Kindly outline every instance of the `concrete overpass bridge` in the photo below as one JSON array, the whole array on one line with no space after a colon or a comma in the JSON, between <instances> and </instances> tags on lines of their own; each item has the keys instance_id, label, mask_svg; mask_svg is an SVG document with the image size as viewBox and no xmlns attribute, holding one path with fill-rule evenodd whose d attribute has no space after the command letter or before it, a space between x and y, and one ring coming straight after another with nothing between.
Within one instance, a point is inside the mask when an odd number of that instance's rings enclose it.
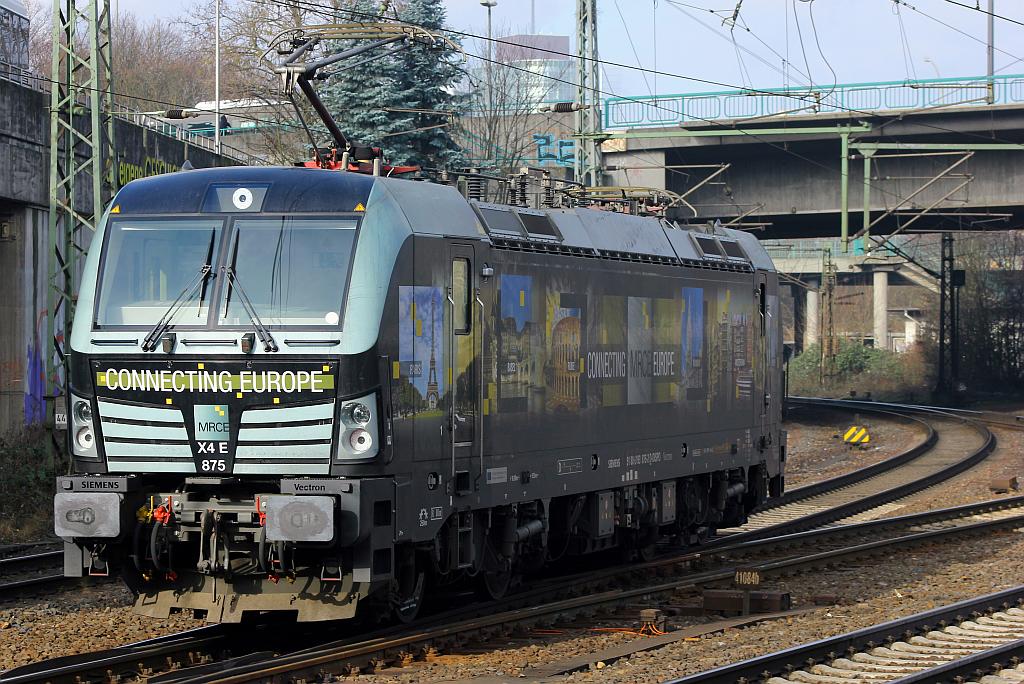
<instances>
[{"instance_id":1,"label":"concrete overpass bridge","mask_svg":"<svg viewBox=\"0 0 1024 684\"><path fill-rule=\"evenodd\" d=\"M828 92L777 89L613 99L604 102L604 158L610 184L657 187L682 195L677 217L701 223L715 219L761 230L764 238L836 237L862 235L867 227L872 235L929 231L1024 228L1024 75L1007 75L988 81L985 77L840 85Z\"/></svg>"}]
</instances>

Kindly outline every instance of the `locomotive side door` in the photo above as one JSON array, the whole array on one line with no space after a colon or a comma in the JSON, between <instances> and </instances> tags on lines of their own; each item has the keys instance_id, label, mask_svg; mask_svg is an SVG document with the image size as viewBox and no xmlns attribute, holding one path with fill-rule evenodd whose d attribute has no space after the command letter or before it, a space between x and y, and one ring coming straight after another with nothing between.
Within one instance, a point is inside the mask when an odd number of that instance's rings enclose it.
<instances>
[{"instance_id":1,"label":"locomotive side door","mask_svg":"<svg viewBox=\"0 0 1024 684\"><path fill-rule=\"evenodd\" d=\"M478 461L472 457L479 452L478 438L480 433L478 422L481 418L480 403L478 349L483 317L478 316L478 287L473 244L451 244L449 254L448 285L447 296L450 309L448 337L450 366L447 370L450 395L448 406L448 427L451 468L450 474L451 492L454 497L463 496L473 491L474 483L480 475Z\"/></svg>"}]
</instances>

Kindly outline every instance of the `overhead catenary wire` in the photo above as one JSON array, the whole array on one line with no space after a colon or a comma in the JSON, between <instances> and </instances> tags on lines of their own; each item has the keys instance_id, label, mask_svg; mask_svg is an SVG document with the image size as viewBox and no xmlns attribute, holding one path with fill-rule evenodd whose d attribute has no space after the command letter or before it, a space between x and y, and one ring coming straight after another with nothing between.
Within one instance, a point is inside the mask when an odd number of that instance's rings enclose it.
<instances>
[{"instance_id":1,"label":"overhead catenary wire","mask_svg":"<svg viewBox=\"0 0 1024 684\"><path fill-rule=\"evenodd\" d=\"M620 19L632 52L639 66L641 61L627 23L622 13L618 0L614 0L614 5ZM646 72L642 72L641 75L647 88L649 93L652 97L656 96L655 88L652 87Z\"/></svg>"},{"instance_id":2,"label":"overhead catenary wire","mask_svg":"<svg viewBox=\"0 0 1024 684\"><path fill-rule=\"evenodd\" d=\"M807 0L808 4L808 10L811 23L814 40L820 56L833 77L832 89L823 97L830 97L835 91L838 85L838 77L836 72L827 58L822 48L814 17L814 0Z\"/></svg>"},{"instance_id":3,"label":"overhead catenary wire","mask_svg":"<svg viewBox=\"0 0 1024 684\"><path fill-rule=\"evenodd\" d=\"M893 14L896 16L901 40L901 53L903 58L906 76L908 80L912 78L916 80L917 76L913 58L909 43L909 39L906 30L899 4L895 3L893 6Z\"/></svg>"},{"instance_id":4,"label":"overhead catenary wire","mask_svg":"<svg viewBox=\"0 0 1024 684\"><path fill-rule=\"evenodd\" d=\"M963 8L978 12L978 13L998 19L1024 27L1024 22L1014 19L1005 16L994 12L990 12L982 8L978 5L969 5L957 0L944 0L949 4L955 5Z\"/></svg>"},{"instance_id":5,"label":"overhead catenary wire","mask_svg":"<svg viewBox=\"0 0 1024 684\"><path fill-rule=\"evenodd\" d=\"M605 67L610 66L642 71L682 79L706 83L732 89L745 90L738 85L629 65L611 61L599 59L595 61ZM355 10L336 10L309 0L270 0L271 2L302 6L315 11L323 12L327 10L346 13L354 16L366 18L381 18L381 16ZM678 113L657 103L648 103L635 97L623 96L595 87L589 89L596 94L645 105L673 113ZM933 124L918 123L923 127L938 131L961 134L985 140L1015 144L1019 143L991 136L954 130ZM863 110L836 104L834 107L837 111L889 119L887 123L897 121L903 118L903 114L886 117L873 111ZM745 89L748 93L787 97L807 101L807 96L798 94L789 94L757 89ZM691 118L702 123L725 129L733 129L732 123L708 119L691 114ZM443 31L458 35L486 40L486 37L451 29L442 29ZM543 78L578 87L577 83L559 77L543 74ZM536 48L540 51L575 58L575 55L545 48ZM748 130L740 130L743 134L767 143L763 138ZM508 68L535 74L535 72L510 64L501 64ZM466 52L467 56L486 61L496 62L485 57ZM514 45L516 44L499 38L491 38L493 42Z\"/></svg>"},{"instance_id":6,"label":"overhead catenary wire","mask_svg":"<svg viewBox=\"0 0 1024 684\"><path fill-rule=\"evenodd\" d=\"M335 15L341 13L357 17L377 19L390 19L390 17L349 9L340 9L315 3L310 0L270 0L275 4L279 4L283 6L304 8L315 13ZM667 76L711 84L727 88L740 89L736 85L640 67L603 60L595 60L604 65L656 73ZM807 162L832 171L833 169L789 150L749 131L743 131L744 134L797 157ZM273 120L244 115L231 115L242 119L300 130L301 126ZM147 98L135 97L135 99L176 108L189 108L177 103ZM594 93L645 104L642 100L621 96L593 87ZM465 37L487 40L485 36L480 36L467 32L443 29L446 32ZM732 127L722 122L693 116L694 119L710 125L726 128ZM851 113L877 116L877 113L837 106L837 109ZM558 82L576 86L574 82L545 74L542 77ZM575 58L575 55L545 48L537 48L541 51ZM930 124L920 124L925 127L945 132L957 133L959 132ZM967 134L980 138L999 141L998 137L984 136L980 134ZM493 37L492 41L502 44L515 45L515 43ZM779 96L777 92L751 90L751 92ZM903 0L891 0L909 7L914 10L921 12ZM130 98L135 96L127 94L115 92L115 96ZM512 65L503 65L519 71L529 71ZM53 83L49 78L36 77L40 80ZM486 57L471 55L486 62ZM654 103L657 108L673 111ZM806 99L798 96L792 96L796 99ZM899 118L894 116L892 120ZM88 90L84 85L82 88Z\"/></svg>"},{"instance_id":7,"label":"overhead catenary wire","mask_svg":"<svg viewBox=\"0 0 1024 684\"><path fill-rule=\"evenodd\" d=\"M927 13L917 7L906 0L890 0L894 3L903 6L928 19L962 35L982 45L987 45L987 41L981 39L957 27ZM1017 63L1024 62L1024 58L1009 52L1004 49L994 46L995 51L1015 60L996 70L996 73L1004 70Z\"/></svg>"},{"instance_id":8,"label":"overhead catenary wire","mask_svg":"<svg viewBox=\"0 0 1024 684\"><path fill-rule=\"evenodd\" d=\"M806 70L812 86L813 87L814 82L812 73L807 55L803 37L801 25L796 7L796 0L791 0L793 14L800 46Z\"/></svg>"},{"instance_id":9,"label":"overhead catenary wire","mask_svg":"<svg viewBox=\"0 0 1024 684\"><path fill-rule=\"evenodd\" d=\"M684 9L684 7L694 8L694 6L678 0L667 0L669 6L716 35L727 41L733 42L732 38L708 24ZM774 71L786 77L785 72L761 56L743 46L737 46L743 51ZM790 64L793 69L807 80L810 87L810 77L799 69L796 65ZM760 42L771 50L771 48L750 29L744 25L742 28L753 35ZM706 82L711 85L741 89L740 85L724 86L720 83L714 82ZM758 92L754 87L747 88L742 89ZM706 10L714 15L714 10Z\"/></svg>"},{"instance_id":10,"label":"overhead catenary wire","mask_svg":"<svg viewBox=\"0 0 1024 684\"><path fill-rule=\"evenodd\" d=\"M740 129L741 133L745 136L802 161L824 170L831 174L842 175L839 170L794 151L786 145L774 142L752 131ZM592 86L591 91L597 94L643 104L674 113L675 111L656 103L646 103L634 97L623 97ZM692 115L691 118L715 127L732 128L726 123ZM324 11L324 7L308 0L289 0L292 4L315 8L318 11ZM892 196L901 202L905 199L899 194L878 186L876 189L880 194ZM351 15L376 18L379 16L353 10L340 10ZM935 125L921 123L924 127L951 133L963 133ZM579 84L560 78L544 74L545 78L575 86ZM873 116L878 116L874 113L837 106L837 109ZM502 64L507 68L534 74L535 72L510 64ZM600 64L607 66L624 66L620 64L603 60L595 60ZM465 53L486 62L499 63L486 57ZM989 140L994 139L986 135L967 133L971 136ZM452 33L478 37L464 32L452 31ZM564 54L554 50L541 49L542 51ZM642 67L626 66L627 68L646 70ZM491 39L500 43L508 42L500 39ZM900 117L891 117L892 122ZM681 78L691 78L671 74ZM778 95L778 93L770 93L764 91L768 94ZM279 2L284 0L271 0ZM695 78L691 80L704 80Z\"/></svg>"},{"instance_id":11,"label":"overhead catenary wire","mask_svg":"<svg viewBox=\"0 0 1024 684\"><path fill-rule=\"evenodd\" d=\"M169 110L195 110L194 106L117 91L110 90L112 96L166 107ZM291 128L297 130L302 130L301 125L271 119L267 119L241 113L229 112L227 116L261 124ZM149 113L133 111L129 109L112 112L117 116L129 117L137 115L160 116ZM29 79L53 85L61 85L63 84L50 78L33 73ZM90 92L96 90L107 92L107 89L88 86L83 84L75 84L75 90ZM284 105L284 103L265 102L266 107Z\"/></svg>"}]
</instances>

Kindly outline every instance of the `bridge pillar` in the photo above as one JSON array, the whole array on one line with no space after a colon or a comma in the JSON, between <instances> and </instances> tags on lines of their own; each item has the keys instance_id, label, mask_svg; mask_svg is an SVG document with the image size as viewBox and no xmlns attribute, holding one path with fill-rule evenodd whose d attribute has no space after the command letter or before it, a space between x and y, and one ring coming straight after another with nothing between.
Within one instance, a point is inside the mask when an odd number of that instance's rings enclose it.
<instances>
[{"instance_id":1,"label":"bridge pillar","mask_svg":"<svg viewBox=\"0 0 1024 684\"><path fill-rule=\"evenodd\" d=\"M805 288L795 285L791 285L791 293L793 300L793 309L794 353L797 355L801 354L805 349L804 341L806 328L806 301L804 298Z\"/></svg>"},{"instance_id":2,"label":"bridge pillar","mask_svg":"<svg viewBox=\"0 0 1024 684\"><path fill-rule=\"evenodd\" d=\"M874 345L876 349L889 350L888 327L888 284L889 272L885 270L874 270L873 275L873 323Z\"/></svg>"},{"instance_id":3,"label":"bridge pillar","mask_svg":"<svg viewBox=\"0 0 1024 684\"><path fill-rule=\"evenodd\" d=\"M815 290L806 290L806 295L804 337L804 349L818 343L820 338L820 302L819 293L816 288ZM817 283L813 286L817 287Z\"/></svg>"}]
</instances>

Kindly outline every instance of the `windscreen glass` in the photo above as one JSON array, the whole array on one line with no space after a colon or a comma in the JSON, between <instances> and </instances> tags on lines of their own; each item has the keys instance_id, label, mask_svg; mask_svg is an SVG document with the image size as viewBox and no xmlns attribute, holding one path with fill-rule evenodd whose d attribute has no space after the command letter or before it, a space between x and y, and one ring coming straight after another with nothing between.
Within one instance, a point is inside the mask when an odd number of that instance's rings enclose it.
<instances>
[{"instance_id":1,"label":"windscreen glass","mask_svg":"<svg viewBox=\"0 0 1024 684\"><path fill-rule=\"evenodd\" d=\"M223 283L224 299L219 320L220 326L251 325L251 320L243 305L247 296L257 316L268 326L320 326L336 327L340 325L347 278L355 242L357 221L351 219L305 218L279 218L237 219L226 264L234 269L236 283Z\"/></svg>"},{"instance_id":2,"label":"windscreen glass","mask_svg":"<svg viewBox=\"0 0 1024 684\"><path fill-rule=\"evenodd\" d=\"M155 324L181 294L184 304L175 316L175 324L180 326L205 325L213 280L212 274L204 280L200 268L216 259L222 225L220 220L186 218L161 220L116 218L111 220L108 227L96 308L96 324L100 326L146 326Z\"/></svg>"}]
</instances>

